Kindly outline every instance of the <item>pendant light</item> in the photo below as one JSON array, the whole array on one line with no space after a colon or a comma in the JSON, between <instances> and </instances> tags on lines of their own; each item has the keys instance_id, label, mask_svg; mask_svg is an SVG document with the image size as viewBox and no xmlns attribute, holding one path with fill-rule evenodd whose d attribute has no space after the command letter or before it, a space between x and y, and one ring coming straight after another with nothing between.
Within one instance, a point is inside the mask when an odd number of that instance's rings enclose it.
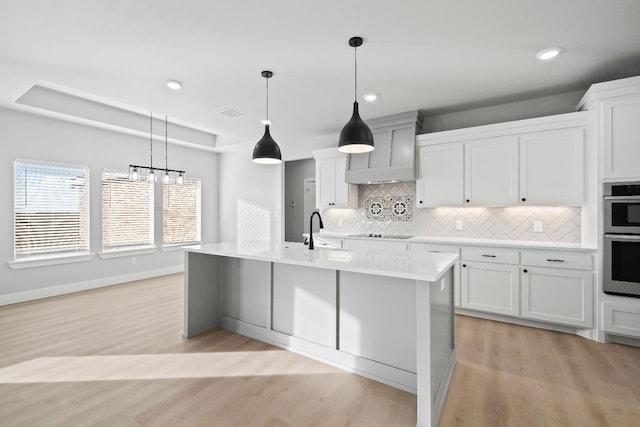
<instances>
[{"instance_id":1,"label":"pendant light","mask_svg":"<svg viewBox=\"0 0 640 427\"><path fill-rule=\"evenodd\" d=\"M363 44L363 39L360 37L353 37L349 39L349 45L354 48L354 66L355 85L353 111L352 117L343 128L341 132L338 147L338 151L346 153L365 153L374 150L374 142L372 132L365 122L360 118L357 99L357 48Z\"/></svg>"},{"instance_id":2,"label":"pendant light","mask_svg":"<svg viewBox=\"0 0 640 427\"><path fill-rule=\"evenodd\" d=\"M183 184L184 182L185 171L182 170L168 169L168 119L165 115L165 168L153 167L153 113L150 113L150 131L149 135L150 139L150 166L135 165L131 164L129 166L129 176L130 180L137 181L141 179L145 179L150 183L154 183L158 181L158 175L163 172L162 180L163 184L168 184L174 181L179 184ZM146 178L143 173L146 172Z\"/></svg>"},{"instance_id":3,"label":"pendant light","mask_svg":"<svg viewBox=\"0 0 640 427\"><path fill-rule=\"evenodd\" d=\"M266 112L265 131L263 136L256 144L253 151L252 161L256 163L265 164L276 164L281 163L281 152L279 146L273 139L270 134L269 127L270 127L269 114L268 81L273 75L273 71L261 71L262 78L263 76L266 81Z\"/></svg>"}]
</instances>

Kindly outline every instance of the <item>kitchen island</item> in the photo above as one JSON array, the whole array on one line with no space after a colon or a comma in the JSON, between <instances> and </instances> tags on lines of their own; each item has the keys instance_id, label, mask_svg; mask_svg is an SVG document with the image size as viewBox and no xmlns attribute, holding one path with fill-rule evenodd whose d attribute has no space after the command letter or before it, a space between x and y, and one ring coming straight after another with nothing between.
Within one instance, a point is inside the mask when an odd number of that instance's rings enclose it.
<instances>
[{"instance_id":1,"label":"kitchen island","mask_svg":"<svg viewBox=\"0 0 640 427\"><path fill-rule=\"evenodd\" d=\"M417 394L417 426L436 426L455 364L453 291L453 267L458 255L415 251L344 250L332 248L318 248L312 251L300 243L234 242L228 243L193 245L185 248L185 288L184 337L188 338L214 328L219 327L305 355L341 368Z\"/></svg>"}]
</instances>

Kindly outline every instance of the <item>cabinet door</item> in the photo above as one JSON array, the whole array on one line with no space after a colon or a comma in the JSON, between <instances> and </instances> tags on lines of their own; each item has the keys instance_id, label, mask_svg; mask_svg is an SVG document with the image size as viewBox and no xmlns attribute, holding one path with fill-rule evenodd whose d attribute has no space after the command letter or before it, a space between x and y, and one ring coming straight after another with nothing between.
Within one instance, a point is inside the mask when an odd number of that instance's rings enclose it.
<instances>
[{"instance_id":1,"label":"cabinet door","mask_svg":"<svg viewBox=\"0 0 640 427\"><path fill-rule=\"evenodd\" d=\"M464 169L463 154L463 143L449 143L420 147L419 152L419 178L417 182L416 201L418 207L437 206L450 206L461 205L463 201Z\"/></svg>"},{"instance_id":2,"label":"cabinet door","mask_svg":"<svg viewBox=\"0 0 640 427\"><path fill-rule=\"evenodd\" d=\"M336 195L336 161L333 159L325 159L321 160L316 160L317 164L316 169L316 201L317 208L330 207L332 203L335 203Z\"/></svg>"},{"instance_id":3,"label":"cabinet door","mask_svg":"<svg viewBox=\"0 0 640 427\"><path fill-rule=\"evenodd\" d=\"M333 179L334 185L334 198L331 207L348 208L350 203L349 196L349 189L350 185L346 183L345 173L346 169L346 156L334 159L334 175Z\"/></svg>"},{"instance_id":4,"label":"cabinet door","mask_svg":"<svg viewBox=\"0 0 640 427\"><path fill-rule=\"evenodd\" d=\"M588 271L524 266L522 272L522 317L581 327L592 327L593 281L592 272Z\"/></svg>"},{"instance_id":5,"label":"cabinet door","mask_svg":"<svg viewBox=\"0 0 640 427\"><path fill-rule=\"evenodd\" d=\"M640 96L605 101L603 105L603 178L640 178L640 144L638 138L640 134Z\"/></svg>"},{"instance_id":6,"label":"cabinet door","mask_svg":"<svg viewBox=\"0 0 640 427\"><path fill-rule=\"evenodd\" d=\"M316 208L357 208L358 199L357 192L357 185L350 184L346 183L345 175L347 157L341 154L337 157L321 158L316 158Z\"/></svg>"},{"instance_id":7,"label":"cabinet door","mask_svg":"<svg viewBox=\"0 0 640 427\"><path fill-rule=\"evenodd\" d=\"M497 206L501 205L516 204L518 199L518 140L516 136L499 138L487 139L465 144L465 205Z\"/></svg>"},{"instance_id":8,"label":"cabinet door","mask_svg":"<svg viewBox=\"0 0 640 427\"><path fill-rule=\"evenodd\" d=\"M515 316L519 316L519 267L515 265L510 265L465 261L461 261L461 307L476 310Z\"/></svg>"},{"instance_id":9,"label":"cabinet door","mask_svg":"<svg viewBox=\"0 0 640 427\"><path fill-rule=\"evenodd\" d=\"M531 204L561 204L568 205L581 204L584 200L584 128L539 132L522 135L520 141L520 198L522 203Z\"/></svg>"}]
</instances>

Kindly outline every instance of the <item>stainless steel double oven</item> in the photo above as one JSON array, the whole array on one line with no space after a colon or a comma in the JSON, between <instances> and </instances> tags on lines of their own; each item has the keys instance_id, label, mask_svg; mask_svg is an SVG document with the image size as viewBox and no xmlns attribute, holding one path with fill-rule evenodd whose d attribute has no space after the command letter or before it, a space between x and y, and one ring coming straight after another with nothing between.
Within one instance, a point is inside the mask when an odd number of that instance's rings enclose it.
<instances>
[{"instance_id":1,"label":"stainless steel double oven","mask_svg":"<svg viewBox=\"0 0 640 427\"><path fill-rule=\"evenodd\" d=\"M640 298L640 182L626 182L622 183L604 183L604 266L603 289L605 293L636 297Z\"/></svg>"}]
</instances>

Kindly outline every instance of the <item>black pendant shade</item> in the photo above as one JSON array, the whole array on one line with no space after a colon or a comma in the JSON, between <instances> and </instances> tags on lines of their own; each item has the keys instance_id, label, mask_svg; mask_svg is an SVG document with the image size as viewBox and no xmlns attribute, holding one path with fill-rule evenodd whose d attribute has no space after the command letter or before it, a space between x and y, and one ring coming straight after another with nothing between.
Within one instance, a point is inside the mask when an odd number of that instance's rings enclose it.
<instances>
[{"instance_id":1,"label":"black pendant shade","mask_svg":"<svg viewBox=\"0 0 640 427\"><path fill-rule=\"evenodd\" d=\"M252 159L254 163L267 164L276 164L281 162L281 152L279 146L273 139L270 134L268 123L265 127L265 131L263 136L254 147Z\"/></svg>"},{"instance_id":2,"label":"black pendant shade","mask_svg":"<svg viewBox=\"0 0 640 427\"><path fill-rule=\"evenodd\" d=\"M268 84L268 79L273 76L273 71L261 71L262 78L263 76L266 81L266 120L264 136L258 141L253 150L252 161L261 164L276 164L281 163L281 152L279 147L270 134L269 125L269 119Z\"/></svg>"},{"instance_id":3,"label":"black pendant shade","mask_svg":"<svg viewBox=\"0 0 640 427\"><path fill-rule=\"evenodd\" d=\"M353 113L351 118L342 129L340 136L338 147L338 151L346 153L365 153L374 150L374 141L372 133L370 129L364 121L360 118L357 97L357 48L363 44L363 38L355 36L349 39L349 45L354 48L354 96Z\"/></svg>"},{"instance_id":4,"label":"black pendant shade","mask_svg":"<svg viewBox=\"0 0 640 427\"><path fill-rule=\"evenodd\" d=\"M359 115L359 110L357 100L353 105L353 113L351 118L342 129L340 136L338 148L339 151L347 153L363 153L371 151L374 149L374 142L372 133L370 129Z\"/></svg>"}]
</instances>

